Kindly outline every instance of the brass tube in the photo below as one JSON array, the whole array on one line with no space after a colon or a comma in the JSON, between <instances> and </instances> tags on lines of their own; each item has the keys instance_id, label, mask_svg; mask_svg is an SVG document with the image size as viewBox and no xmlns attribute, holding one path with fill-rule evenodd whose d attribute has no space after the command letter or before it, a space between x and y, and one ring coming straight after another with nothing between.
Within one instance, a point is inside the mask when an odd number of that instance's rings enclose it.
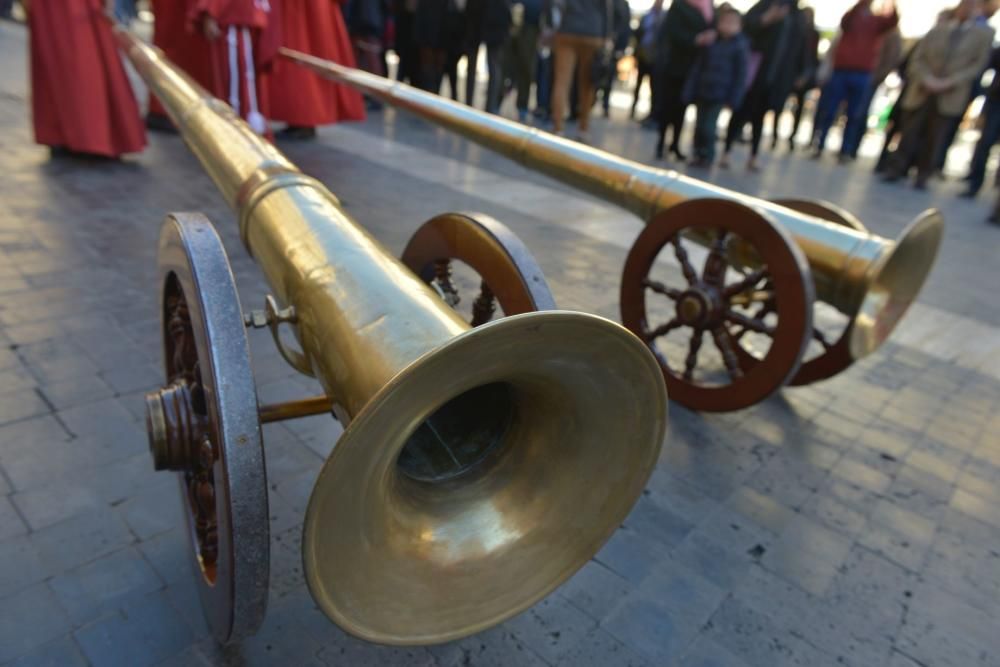
<instances>
[{"instance_id":1,"label":"brass tube","mask_svg":"<svg viewBox=\"0 0 1000 667\"><path fill-rule=\"evenodd\" d=\"M283 55L334 81L340 82L447 129L525 166L632 212L647 222L660 211L689 199L718 198L738 201L766 214L790 233L810 261L817 297L850 315L857 311L867 290L867 271L893 246L892 242L869 233L852 230L771 203L696 180L670 170L657 169L481 111L382 77L343 66L288 49L282 49Z\"/></svg>"},{"instance_id":2,"label":"brass tube","mask_svg":"<svg viewBox=\"0 0 1000 667\"><path fill-rule=\"evenodd\" d=\"M242 239L281 301L295 305L298 318L296 334L324 391L337 400L339 417L347 422L397 373L427 351L437 347L470 328L449 306L346 214L335 197L319 182L303 174L272 145L252 132L227 105L212 96L165 60L161 54L119 26L114 31L121 49L166 108L182 136L233 209L239 214Z\"/></svg>"}]
</instances>

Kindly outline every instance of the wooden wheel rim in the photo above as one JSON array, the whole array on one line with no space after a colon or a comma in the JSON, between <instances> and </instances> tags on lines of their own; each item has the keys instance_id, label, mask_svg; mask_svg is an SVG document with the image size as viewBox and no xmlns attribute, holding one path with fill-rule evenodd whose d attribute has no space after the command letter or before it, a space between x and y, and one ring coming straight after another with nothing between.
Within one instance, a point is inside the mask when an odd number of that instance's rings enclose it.
<instances>
[{"instance_id":1,"label":"wooden wheel rim","mask_svg":"<svg viewBox=\"0 0 1000 667\"><path fill-rule=\"evenodd\" d=\"M555 303L542 271L528 249L509 228L493 218L480 213L445 213L425 222L413 235L401 257L404 264L429 284L435 280L435 263L441 261L460 260L475 270L500 304L506 315L555 309ZM482 323L474 320L473 325Z\"/></svg>"},{"instance_id":2,"label":"wooden wheel rim","mask_svg":"<svg viewBox=\"0 0 1000 667\"><path fill-rule=\"evenodd\" d=\"M729 411L744 408L763 400L786 383L798 369L812 323L813 282L805 257L786 232L762 214L739 203L722 200L695 200L679 204L656 215L640 235L630 251L624 269L621 288L621 312L624 325L648 344L660 362L671 398L692 409L704 411ZM683 230L724 230L741 238L755 249L768 268L773 281L778 318L770 348L762 361L744 370L744 374L726 385L708 386L688 381L674 369L649 338L646 301L649 290L644 284L659 253Z\"/></svg>"}]
</instances>

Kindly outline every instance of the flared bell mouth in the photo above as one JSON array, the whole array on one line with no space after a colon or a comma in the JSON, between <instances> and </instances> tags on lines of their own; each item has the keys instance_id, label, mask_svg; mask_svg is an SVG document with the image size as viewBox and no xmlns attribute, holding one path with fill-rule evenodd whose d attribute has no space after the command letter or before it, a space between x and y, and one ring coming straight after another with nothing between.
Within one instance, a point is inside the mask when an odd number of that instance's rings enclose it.
<instances>
[{"instance_id":1,"label":"flared bell mouth","mask_svg":"<svg viewBox=\"0 0 1000 667\"><path fill-rule=\"evenodd\" d=\"M915 300L932 269L943 237L943 218L937 210L930 210L922 214L908 226L900 236L891 250L878 260L872 268L867 291L858 312L853 319L850 341L850 351L853 359L859 359L873 352L884 343Z\"/></svg>"},{"instance_id":2,"label":"flared bell mouth","mask_svg":"<svg viewBox=\"0 0 1000 667\"><path fill-rule=\"evenodd\" d=\"M508 317L472 330L418 359L384 387L352 422L323 467L313 491L304 521L303 550L307 584L322 610L346 631L371 642L405 645L435 644L460 638L493 626L535 604L585 564L620 525L641 493L658 458L666 426L666 394L660 369L645 345L621 326L599 317L581 313L550 311Z\"/></svg>"}]
</instances>

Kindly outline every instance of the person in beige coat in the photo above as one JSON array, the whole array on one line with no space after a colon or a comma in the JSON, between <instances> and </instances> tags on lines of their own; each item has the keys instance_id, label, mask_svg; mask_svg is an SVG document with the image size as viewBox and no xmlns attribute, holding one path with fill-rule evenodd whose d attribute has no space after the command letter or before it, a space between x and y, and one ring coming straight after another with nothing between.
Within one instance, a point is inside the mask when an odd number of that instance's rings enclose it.
<instances>
[{"instance_id":1,"label":"person in beige coat","mask_svg":"<svg viewBox=\"0 0 1000 667\"><path fill-rule=\"evenodd\" d=\"M964 112L975 80L981 75L989 59L994 31L979 20L982 15L982 0L962 0L954 10L952 20L931 30L916 48L907 71L912 85L908 86L901 101L903 112L903 133L899 146L893 155L885 180L891 182L902 180L914 156L918 170L915 186L923 190L933 170L933 163L937 148L950 122Z\"/></svg>"}]
</instances>

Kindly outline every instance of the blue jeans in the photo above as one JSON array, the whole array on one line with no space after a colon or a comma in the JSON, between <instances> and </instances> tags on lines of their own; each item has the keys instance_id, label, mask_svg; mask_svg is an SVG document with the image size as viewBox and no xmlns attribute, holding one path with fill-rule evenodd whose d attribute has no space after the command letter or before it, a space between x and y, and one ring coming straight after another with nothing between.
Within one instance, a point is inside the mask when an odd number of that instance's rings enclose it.
<instances>
[{"instance_id":1,"label":"blue jeans","mask_svg":"<svg viewBox=\"0 0 1000 667\"><path fill-rule=\"evenodd\" d=\"M550 53L544 56L540 50L537 58L536 65L536 108L542 110L547 117L550 111L551 88L553 75L553 59Z\"/></svg>"},{"instance_id":2,"label":"blue jeans","mask_svg":"<svg viewBox=\"0 0 1000 667\"><path fill-rule=\"evenodd\" d=\"M857 133L860 137L859 125L866 122L866 109L861 108L871 82L871 74L866 72L843 70L835 70L830 80L823 88L816 120L817 150L822 151L825 146L827 135L836 118L841 103L846 102L846 114L848 121L841 149L841 155L850 155L850 138Z\"/></svg>"},{"instance_id":3,"label":"blue jeans","mask_svg":"<svg viewBox=\"0 0 1000 667\"><path fill-rule=\"evenodd\" d=\"M694 138L694 153L696 157L710 163L714 161L716 155L717 133L718 120L724 105L720 103L708 102L696 102L697 113Z\"/></svg>"},{"instance_id":4,"label":"blue jeans","mask_svg":"<svg viewBox=\"0 0 1000 667\"><path fill-rule=\"evenodd\" d=\"M859 123L858 121L851 132L845 132L844 141L846 145L846 149L842 149L841 153L849 155L853 158L857 156L861 142L867 130L867 121L877 88L873 80L866 89L858 108Z\"/></svg>"},{"instance_id":5,"label":"blue jeans","mask_svg":"<svg viewBox=\"0 0 1000 667\"><path fill-rule=\"evenodd\" d=\"M970 168L968 188L972 192L978 192L984 183L986 167L992 147L1000 140L1000 100L988 99L983 110L985 120L981 135L976 145Z\"/></svg>"}]
</instances>

